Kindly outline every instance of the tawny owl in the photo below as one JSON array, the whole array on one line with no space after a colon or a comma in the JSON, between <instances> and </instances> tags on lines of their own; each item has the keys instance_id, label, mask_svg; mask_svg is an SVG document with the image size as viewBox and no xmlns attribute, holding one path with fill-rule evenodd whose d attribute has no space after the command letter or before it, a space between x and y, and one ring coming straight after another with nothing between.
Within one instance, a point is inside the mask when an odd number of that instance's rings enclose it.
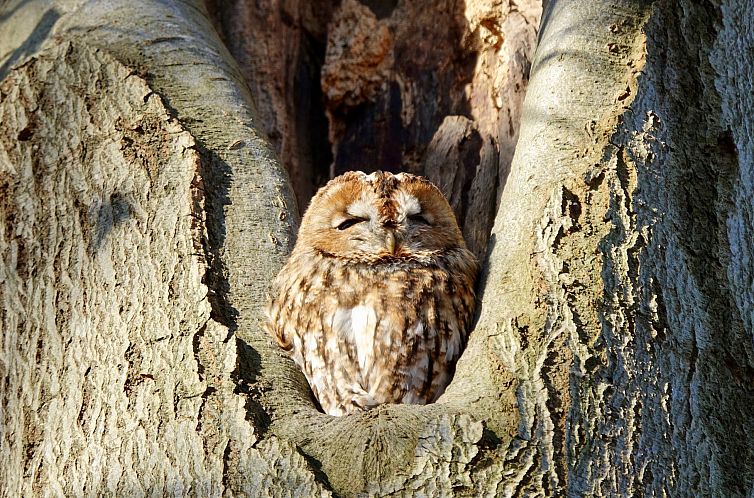
<instances>
[{"instance_id":1,"label":"tawny owl","mask_svg":"<svg viewBox=\"0 0 754 498\"><path fill-rule=\"evenodd\" d=\"M475 304L473 286L477 270L476 259L466 246L451 208L439 189L423 178L408 174L350 172L332 180L316 194L304 216L293 253L274 282L273 297L267 309L267 329L303 371L324 412L337 416L368 409L383 403L429 403L439 398L450 380L454 365L465 344Z\"/></svg>"}]
</instances>

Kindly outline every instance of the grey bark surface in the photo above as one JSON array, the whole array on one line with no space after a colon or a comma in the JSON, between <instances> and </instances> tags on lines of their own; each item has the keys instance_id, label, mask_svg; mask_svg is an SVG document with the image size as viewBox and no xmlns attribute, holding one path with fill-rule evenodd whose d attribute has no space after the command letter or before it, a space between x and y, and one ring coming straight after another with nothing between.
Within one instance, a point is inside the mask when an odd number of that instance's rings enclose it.
<instances>
[{"instance_id":1,"label":"grey bark surface","mask_svg":"<svg viewBox=\"0 0 754 498\"><path fill-rule=\"evenodd\" d=\"M470 218L496 212L480 289L478 321L452 383L438 403L426 406L389 406L338 419L317 412L304 378L259 329L267 286L291 247L298 219L291 186L267 144L242 75L215 33L202 3L189 1L64 1L4 3L0 13L0 366L0 481L4 495L147 496L754 496L754 446L749 441L754 426L754 292L751 285L754 250L754 101L750 81L754 41L750 1L688 2L550 1L545 8L515 156L502 183L504 146L469 162L478 178L497 175L498 181L470 181L480 202L459 208ZM506 126L491 110L487 118L450 116L437 125L423 164L457 200L469 183L464 171L447 171L476 132L480 151ZM469 0L465 16L494 35L495 25ZM479 252L484 247L468 224L465 230Z\"/></svg>"},{"instance_id":2,"label":"grey bark surface","mask_svg":"<svg viewBox=\"0 0 754 498\"><path fill-rule=\"evenodd\" d=\"M242 0L221 1L207 0L207 4L216 27L239 66L240 71L248 85L257 110L258 126L267 136L280 161L287 171L301 208L305 208L317 187L328 181L329 165L332 158L327 142L327 127L321 88L319 82L319 70L322 64L328 22L335 7L333 0L268 0L253 2Z\"/></svg>"},{"instance_id":3,"label":"grey bark surface","mask_svg":"<svg viewBox=\"0 0 754 498\"><path fill-rule=\"evenodd\" d=\"M56 20L53 37L38 43L34 30L15 40L22 49L39 46L42 52L9 53L16 68L7 72L2 91L2 216L2 311L3 345L0 368L3 414L1 482L4 496L54 495L95 496L329 495L293 444L269 436L261 440L239 380L236 313L256 323L265 290L261 284L283 263L298 222L295 204L284 173L280 171L254 126L244 83L211 28L199 2L64 2L7 6L5 29L23 18ZM227 253L226 248L243 240L244 253ZM228 210L232 198L243 198L245 202ZM237 289L242 298L233 300L226 289Z\"/></svg>"}]
</instances>

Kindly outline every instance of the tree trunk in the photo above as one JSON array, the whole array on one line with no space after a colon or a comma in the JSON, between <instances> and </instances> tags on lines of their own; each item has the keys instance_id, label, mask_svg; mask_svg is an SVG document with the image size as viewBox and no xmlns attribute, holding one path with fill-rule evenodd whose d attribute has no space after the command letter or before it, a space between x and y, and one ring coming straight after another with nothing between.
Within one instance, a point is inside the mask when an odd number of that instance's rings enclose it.
<instances>
[{"instance_id":1,"label":"tree trunk","mask_svg":"<svg viewBox=\"0 0 754 498\"><path fill-rule=\"evenodd\" d=\"M547 1L523 107L537 15L535 3L512 2L313 2L307 12L296 2L218 3L180 0L17 2L0 7L0 402L0 481L5 495L351 496L356 495L495 496L754 496L753 429L754 381L754 100L750 75L754 64L754 22L751 1ZM347 417L333 418L317 412L304 377L259 329L267 287L292 246L298 221L297 201L305 203L331 160L336 173L366 156L374 167L407 169L429 175L447 192L474 250L487 259L479 286L479 317L450 387L438 402L427 406L391 405ZM330 152L313 158L309 152L325 145ZM329 128L307 129L327 117ZM273 36L288 38L286 45L270 43Z\"/></svg>"}]
</instances>

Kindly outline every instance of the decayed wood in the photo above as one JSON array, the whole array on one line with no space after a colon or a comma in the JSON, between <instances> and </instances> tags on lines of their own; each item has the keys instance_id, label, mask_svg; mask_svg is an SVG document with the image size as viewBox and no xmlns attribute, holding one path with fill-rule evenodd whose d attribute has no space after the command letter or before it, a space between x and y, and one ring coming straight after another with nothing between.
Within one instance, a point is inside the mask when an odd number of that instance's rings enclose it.
<instances>
[{"instance_id":1,"label":"decayed wood","mask_svg":"<svg viewBox=\"0 0 754 498\"><path fill-rule=\"evenodd\" d=\"M324 184L329 176L348 170L403 169L422 175L426 156L432 154L431 143L446 116L459 115L471 119L486 143L494 146L483 154L497 153L497 179L484 177L503 186L517 139L521 108L533 52L541 7L540 1L510 2L479 0L462 5L456 2L336 2L325 0L306 2L290 0L259 2L252 7L248 2L209 3L221 35L238 61L254 95L262 126L290 174L301 207L305 207L316 188ZM488 225L476 235L489 233ZM443 174L453 176L452 167ZM325 104L329 122L324 121Z\"/></svg>"},{"instance_id":2,"label":"decayed wood","mask_svg":"<svg viewBox=\"0 0 754 498\"><path fill-rule=\"evenodd\" d=\"M444 120L428 146L423 165L423 174L442 190L450 201L459 224L463 229L464 237L470 249L480 262L485 260L489 235L495 213L498 176L498 156L495 143L489 136L482 138L473 121L460 116L450 116Z\"/></svg>"},{"instance_id":3,"label":"decayed wood","mask_svg":"<svg viewBox=\"0 0 754 498\"><path fill-rule=\"evenodd\" d=\"M244 78L250 87L258 118L258 127L265 133L283 165L288 172L301 209L305 208L314 192L329 179L329 168L332 157L327 139L328 131L320 82L320 69L324 60L327 25L335 7L333 0L301 0L225 1L207 0L208 5L216 26L226 45L237 61Z\"/></svg>"},{"instance_id":4,"label":"decayed wood","mask_svg":"<svg viewBox=\"0 0 754 498\"><path fill-rule=\"evenodd\" d=\"M509 169L518 134L521 106L526 89L541 8L540 2L498 2L489 0L470 2L399 2L379 20L371 8L355 0L348 0L339 5L329 25L327 50L322 72L322 85L326 101L334 159L333 175L349 169L407 171L427 176L440 185L450 198L474 252L483 260L496 206Z\"/></svg>"}]
</instances>

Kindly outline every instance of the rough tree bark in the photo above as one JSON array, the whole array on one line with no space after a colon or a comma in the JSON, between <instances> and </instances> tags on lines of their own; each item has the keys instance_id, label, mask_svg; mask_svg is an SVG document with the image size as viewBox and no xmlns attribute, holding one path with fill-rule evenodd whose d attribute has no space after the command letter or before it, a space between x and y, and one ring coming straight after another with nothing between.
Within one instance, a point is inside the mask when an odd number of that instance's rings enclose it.
<instances>
[{"instance_id":1,"label":"rough tree bark","mask_svg":"<svg viewBox=\"0 0 754 498\"><path fill-rule=\"evenodd\" d=\"M331 418L316 411L303 377L258 328L266 287L290 248L298 220L293 190L262 131L283 125L260 122L251 101L262 86L249 85L217 35L203 4L197 1L61 1L6 2L0 11L0 382L0 481L5 495L349 496L353 495L526 496L754 496L754 445L749 442L754 423L754 286L754 100L750 77L754 61L754 25L751 1L549 1L545 6L517 145L508 176L503 158L516 144L501 134L514 107L484 105L489 97L510 91L498 78L481 79L466 113L448 106L420 140L399 141L403 157L416 157L415 167L450 178L442 157L459 157L474 130L480 137L476 164L494 162L497 180L479 183L477 208L496 212L489 242L473 239L489 253L479 291L479 317L452 384L439 402L428 406L385 406L357 416ZM497 69L504 66L494 34L502 23L473 12L512 12L517 2L467 2L462 16L482 45L458 45ZM396 12L412 10L408 3L368 2L378 14L373 24L397 22ZM332 154L337 166L344 138L363 125L344 117ZM460 209L472 209L457 198L467 180L444 184ZM389 66L384 81L398 81L401 67ZM392 85L373 88L376 106ZM285 96L280 107L259 105L261 114L285 108ZM387 30L398 44L401 26ZM214 24L224 30L216 4ZM347 21L365 19L332 11ZM461 23L458 9L446 22ZM360 7L344 0L342 9Z\"/></svg>"}]
</instances>

